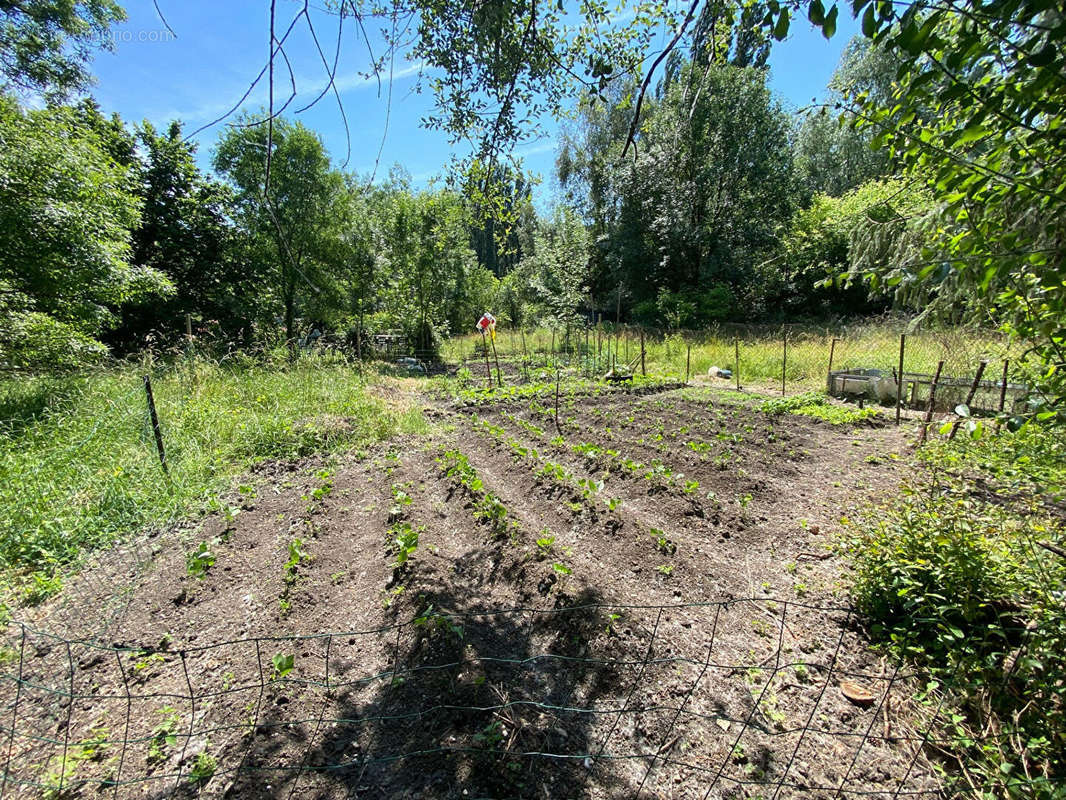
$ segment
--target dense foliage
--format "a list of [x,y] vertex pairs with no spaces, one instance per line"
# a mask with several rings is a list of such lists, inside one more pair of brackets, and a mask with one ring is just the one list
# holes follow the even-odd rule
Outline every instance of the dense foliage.
[[1062,432],[1031,429],[961,444],[935,444],[921,453],[928,468],[902,496],[875,510],[849,543],[856,570],[855,597],[872,621],[874,636],[929,671],[928,704],[947,703],[942,733],[953,749],[967,758],[947,767],[948,782],[961,791],[982,789],[979,796],[1058,797],[1066,770],[1066,685],[1066,615],[1062,603],[1066,561],[1047,547],[1062,552],[1063,532],[1060,503],[1064,487]]

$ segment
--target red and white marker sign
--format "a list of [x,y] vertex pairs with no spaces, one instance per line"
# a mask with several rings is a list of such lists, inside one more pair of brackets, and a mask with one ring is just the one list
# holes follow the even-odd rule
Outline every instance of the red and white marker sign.
[[476,325],[477,330],[483,334],[488,333],[494,338],[496,321],[495,317],[486,311],[479,320]]

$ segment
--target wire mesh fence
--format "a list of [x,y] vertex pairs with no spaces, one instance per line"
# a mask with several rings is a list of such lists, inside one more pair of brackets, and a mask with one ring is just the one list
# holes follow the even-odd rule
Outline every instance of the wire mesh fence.
[[[970,328],[916,329],[906,321],[879,322],[847,326],[738,324],[724,324],[699,331],[683,331],[607,323],[530,331],[502,331],[492,347],[475,338],[467,350],[453,348],[452,353],[477,381],[482,374],[489,383],[527,382],[553,376],[556,371],[587,377],[638,375],[689,381],[711,381],[725,388],[731,386],[790,394],[826,390],[842,398],[860,398],[895,406],[898,392],[901,408],[926,409],[938,367],[936,410],[951,410],[971,396],[969,406],[976,412],[995,413],[1023,407],[1028,388],[1026,366],[1020,346],[998,331]],[[852,377],[833,382],[830,372]],[[902,365],[902,385],[896,380]]]
[[[665,606],[575,604],[563,607],[433,611],[404,622],[360,631],[242,639],[208,644],[163,641],[102,643],[67,639],[22,625],[13,626],[5,641],[0,749],[5,797],[58,795],[91,788],[113,797],[210,795],[247,797],[434,796],[463,796],[678,797],[886,797],[937,796],[938,785],[925,756],[943,709],[912,702],[913,676],[898,666],[877,666],[853,627],[849,608],[760,599]],[[767,625],[753,634],[752,612]]]

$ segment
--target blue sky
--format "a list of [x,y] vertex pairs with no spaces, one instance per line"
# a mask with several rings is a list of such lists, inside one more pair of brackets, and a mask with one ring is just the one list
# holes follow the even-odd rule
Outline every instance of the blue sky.
[[[187,133],[223,114],[240,99],[265,62],[268,50],[269,4],[263,0],[157,0],[175,36],[170,35],[149,0],[127,2],[128,21],[114,30],[115,52],[98,54],[93,66],[98,82],[93,93],[106,112],[117,111],[130,123],[146,119],[161,127],[176,117],[185,123]],[[338,166],[348,159],[348,170],[370,175],[381,152],[377,176],[383,176],[394,163],[400,163],[420,186],[441,171],[453,152],[443,134],[423,129],[418,122],[432,107],[430,94],[417,94],[418,66],[397,60],[393,65],[392,100],[386,135],[388,84],[359,73],[367,64],[366,46],[354,27],[344,30],[337,80],[350,128],[351,152],[349,156],[343,122],[334,99],[328,95],[307,111],[294,116],[319,133]],[[820,96],[839,59],[840,52],[857,27],[852,19],[843,14],[837,35],[828,42],[804,20],[794,20],[789,39],[775,45],[770,60],[772,88],[789,107],[800,107]],[[306,25],[299,25],[286,48],[297,82],[298,95],[289,109],[296,110],[314,98],[325,85],[326,73]],[[550,135],[543,140],[522,146],[519,151],[529,168],[543,176],[545,184],[537,191],[538,206],[550,201],[555,146]],[[320,42],[330,61],[337,41],[334,18],[312,12]],[[201,163],[207,167],[211,150],[225,124],[219,124],[198,135]],[[292,0],[277,3],[279,26],[286,25],[300,7]],[[287,70],[277,70],[275,97],[287,97],[291,88]],[[253,110],[266,103],[265,78],[245,104]],[[368,33],[372,45],[378,40],[373,29]]]

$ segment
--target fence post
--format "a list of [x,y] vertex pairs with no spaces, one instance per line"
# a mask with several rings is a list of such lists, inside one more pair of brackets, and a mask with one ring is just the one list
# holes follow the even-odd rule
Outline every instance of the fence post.
[[935,404],[935,394],[944,363],[942,359],[938,364],[930,389],[928,405],[923,423],[921,428],[918,445],[924,444],[928,433],[928,428],[931,422]]
[[[968,409],[971,404],[975,395],[984,371],[987,366],[987,361],[981,361],[975,377],[967,396],[965,404]],[[948,440],[953,440],[962,421],[962,416],[954,421]]]
[[1002,414],[1005,407],[1009,359],[1003,359],[1003,365],[999,400],[998,407],[998,413]]
[[640,328],[640,343],[641,351],[640,349],[641,368],[642,376],[646,377],[645,356],[645,335],[643,327]]
[[739,364],[739,337],[734,337],[735,351],[735,371],[734,369],[737,391],[741,391],[741,386]]
[[897,377],[896,410],[895,408],[895,424],[899,426],[901,418],[901,408],[903,384],[903,375],[904,363],[905,345],[906,335],[901,333],[900,338],[899,357]]
[[786,392],[786,377],[787,355],[787,327],[783,326],[782,332],[783,350],[782,370],[781,379],[781,393],[783,397]]
[[145,374],[143,380],[146,393],[147,403],[148,409],[156,446],[162,469],[165,475],[169,475],[163,439],[155,405],[150,376]]
[[832,394],[832,372],[835,350],[835,346],[839,338],[834,337],[831,341],[831,347],[829,357],[829,361],[827,373],[827,393]]

